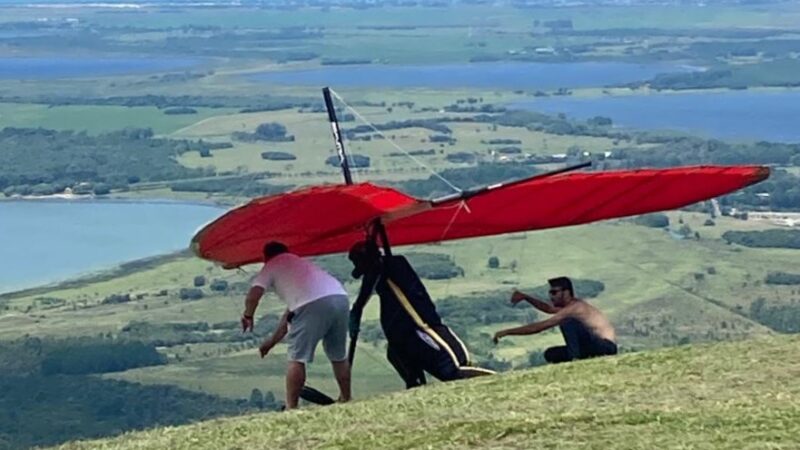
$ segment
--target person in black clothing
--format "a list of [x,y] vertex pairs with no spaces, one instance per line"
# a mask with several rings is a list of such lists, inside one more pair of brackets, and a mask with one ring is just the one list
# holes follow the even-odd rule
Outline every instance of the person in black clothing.
[[583,300],[575,297],[571,280],[565,276],[548,280],[550,287],[549,293],[552,304],[515,290],[510,301],[515,304],[525,300],[538,310],[553,315],[548,319],[523,326],[499,331],[494,336],[495,344],[503,337],[510,335],[524,335],[535,334],[558,325],[567,345],[548,348],[544,353],[545,360],[551,363],[557,363],[600,356],[617,354],[615,330],[604,314],[596,308]]
[[447,381],[494,373],[491,371],[470,366],[469,353],[458,337],[443,323],[425,287],[405,257],[398,255],[383,256],[376,244],[369,240],[356,243],[349,252],[349,258],[354,265],[353,278],[363,278],[359,294],[350,312],[350,336],[352,340],[358,335],[363,309],[375,291],[380,299],[380,322],[388,343],[387,358],[409,388],[426,384],[425,372],[442,381]]

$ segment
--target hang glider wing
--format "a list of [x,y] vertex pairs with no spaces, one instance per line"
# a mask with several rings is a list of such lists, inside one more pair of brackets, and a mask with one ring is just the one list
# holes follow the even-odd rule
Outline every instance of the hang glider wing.
[[497,185],[439,201],[419,200],[390,188],[370,184],[338,185],[307,188],[288,193],[256,199],[225,214],[199,231],[192,240],[192,248],[200,257],[234,267],[260,261],[263,244],[272,240],[282,241],[295,253],[308,256],[347,251],[354,242],[364,238],[367,225],[376,219],[381,219],[393,245],[419,244],[466,238],[560,227],[677,208],[732,192],[767,178],[770,169],[759,166],[699,166],[682,168],[576,173],[530,179]]

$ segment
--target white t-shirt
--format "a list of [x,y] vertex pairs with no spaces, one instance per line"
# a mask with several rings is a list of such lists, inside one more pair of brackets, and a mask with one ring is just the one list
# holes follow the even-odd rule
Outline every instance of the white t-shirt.
[[282,300],[286,303],[289,310],[293,311],[302,306],[320,298],[332,295],[348,295],[339,281],[322,269],[310,261],[290,253],[283,253],[272,258],[266,263],[258,274],[252,279],[251,286],[258,286],[268,290],[273,289]]

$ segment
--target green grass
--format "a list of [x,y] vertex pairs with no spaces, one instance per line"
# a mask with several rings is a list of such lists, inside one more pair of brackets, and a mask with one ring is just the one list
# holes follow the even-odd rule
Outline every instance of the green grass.
[[310,408],[294,412],[261,414],[210,421],[186,426],[155,429],[103,440],[71,443],[59,447],[66,449],[109,449],[166,448],[177,449],[222,448],[602,448],[636,449],[645,448],[796,448],[800,425],[800,383],[795,382],[800,369],[800,337],[776,337],[723,344],[687,346],[592,360],[434,386],[325,408]]
[[[277,398],[283,398],[285,390],[286,345],[281,344],[265,358],[261,359],[255,346],[246,350],[210,357],[201,357],[200,352],[210,353],[221,347],[206,343],[206,349],[201,345],[182,345],[166,350],[167,355],[179,354],[182,358],[198,354],[197,359],[161,366],[130,370],[123,373],[109,374],[104,377],[145,384],[166,384],[179,386],[184,389],[217,395],[233,399],[248,398],[253,388],[273,392]],[[401,390],[405,386],[385,358],[385,350],[382,344],[377,346],[364,342],[357,351],[353,383],[359,387],[359,397],[364,398],[383,393]],[[317,349],[314,362],[308,365],[308,384],[332,395],[337,392],[330,365],[321,347]],[[191,353],[186,354],[185,347],[191,347]]]
[[[277,182],[295,185],[339,181],[341,177],[339,169],[324,164],[325,158],[334,154],[333,142],[325,113],[299,113],[292,109],[278,111],[222,115],[205,119],[174,132],[171,137],[217,141],[230,141],[231,133],[238,131],[252,132],[260,123],[278,122],[287,126],[287,133],[295,136],[295,142],[269,142],[247,143],[233,141],[234,148],[212,151],[213,158],[203,158],[196,152],[188,152],[180,156],[179,163],[191,168],[201,168],[211,165],[219,171],[267,171],[279,173]],[[518,127],[498,127],[494,130],[490,124],[447,122],[458,142],[453,146],[428,142],[429,136],[437,133],[421,128],[408,128],[384,132],[396,144],[406,150],[433,149],[437,151],[435,155],[419,157],[424,163],[438,171],[463,165],[446,161],[447,154],[464,151],[474,152],[486,158],[488,150],[503,145],[488,145],[482,142],[500,138],[521,140],[520,148],[526,153],[546,155],[565,152],[575,145],[585,151],[602,153],[617,147],[612,139],[595,137],[559,135],[533,131]],[[395,106],[391,112],[379,107],[357,107],[359,112],[373,123],[458,116],[429,111],[419,112],[422,107],[442,108],[464,97],[483,98],[485,103],[502,104],[520,96],[509,94],[496,94],[490,91],[469,92],[457,91],[438,93],[427,90],[411,90],[398,97],[384,92],[341,92],[342,97],[351,102],[357,100],[384,101],[389,105],[397,101],[415,101],[414,110]],[[371,168],[357,171],[357,178],[363,180],[402,180],[427,177],[431,175],[407,156],[393,157],[388,154],[399,152],[390,142],[383,140],[351,141],[346,143],[349,153],[365,155],[371,157]],[[292,161],[268,161],[261,158],[260,153],[267,150],[288,151],[298,158]],[[357,121],[342,124],[343,129],[364,123]],[[308,91],[298,90],[296,94],[309,95]]]
[[0,103],[0,128],[9,127],[41,127],[50,129],[84,131],[95,134],[131,127],[142,128],[151,128],[157,134],[167,134],[210,117],[225,115],[236,110],[228,108],[196,108],[198,114],[176,115],[167,115],[155,107],[92,106],[88,105],[50,107],[46,105]]

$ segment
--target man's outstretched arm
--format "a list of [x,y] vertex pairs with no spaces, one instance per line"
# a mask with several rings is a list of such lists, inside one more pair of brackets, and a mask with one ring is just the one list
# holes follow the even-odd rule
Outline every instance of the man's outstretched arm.
[[276,345],[281,342],[288,332],[288,319],[291,312],[287,309],[282,316],[276,329],[271,337],[266,339],[259,348],[260,352],[262,358],[267,355],[270,350]]
[[526,301],[538,310],[544,312],[548,314],[553,314],[557,313],[561,309],[551,304],[538,299],[537,298],[516,290],[512,294],[511,300],[512,304],[516,304],[515,305],[521,301]]
[[561,320],[555,320],[554,316],[543,321],[537,322],[522,326],[498,331],[495,335],[493,340],[496,343],[503,337],[511,335],[526,335],[535,334],[553,327],[559,324]]
[[496,344],[500,338],[510,335],[528,335],[538,333],[559,325],[562,321],[569,317],[572,310],[569,306],[561,309],[551,317],[545,320],[518,327],[502,330],[496,333],[493,339]]

